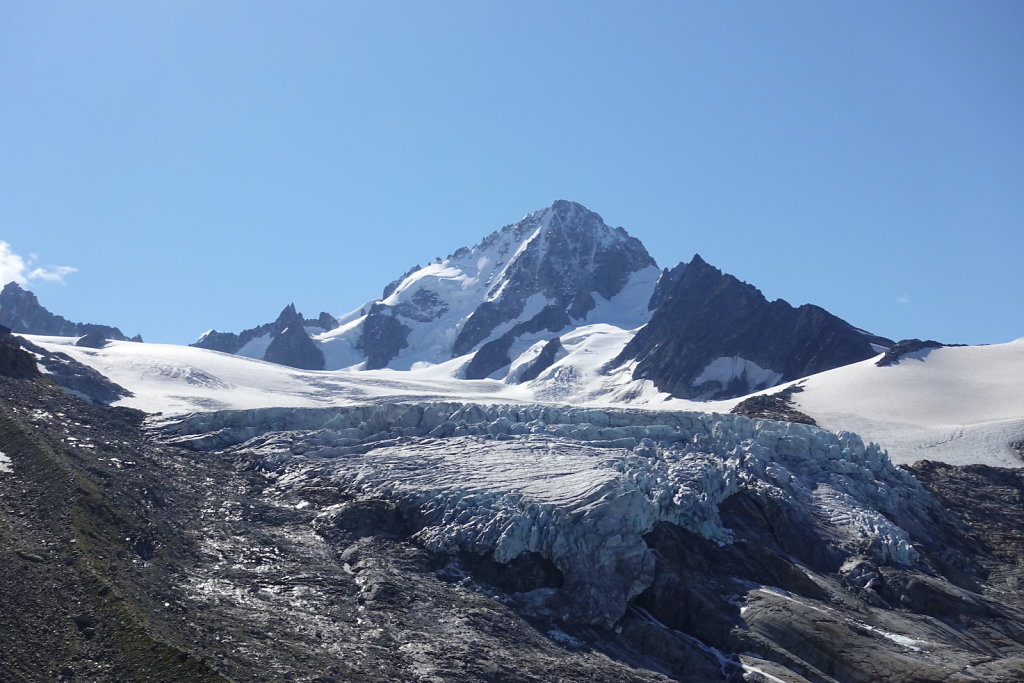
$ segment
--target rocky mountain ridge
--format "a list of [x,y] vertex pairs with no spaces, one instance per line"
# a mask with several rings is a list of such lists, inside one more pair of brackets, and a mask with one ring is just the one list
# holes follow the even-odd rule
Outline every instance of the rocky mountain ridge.
[[[806,305],[794,309],[783,301],[768,302],[758,290],[706,264],[700,257],[660,273],[641,243],[620,228],[608,228],[599,215],[574,202],[558,200],[554,204],[426,266],[416,266],[384,288],[382,297],[335,321],[321,313],[318,331],[305,322],[312,344],[301,338],[293,324],[289,352],[267,357],[270,343],[288,326],[281,319],[238,334],[209,332],[194,345],[310,369],[381,368],[409,369],[453,362],[448,374],[467,379],[497,378],[510,383],[537,381],[543,371],[572,351],[562,344],[562,334],[605,323],[624,331],[641,328],[608,367],[633,363],[632,379],[651,379],[657,388],[675,397],[704,399],[739,396],[785,381],[867,358],[892,344],[890,340],[857,329],[816,306]],[[556,372],[560,378],[571,372],[571,365]],[[319,347],[324,359],[322,366],[313,347]]]
[[698,254],[691,261],[664,272],[651,300],[652,318],[624,348],[614,363],[636,362],[633,378],[652,380],[659,389],[679,398],[713,399],[740,396],[819,372],[870,358],[893,345],[894,341],[862,331],[817,306],[805,304],[795,309],[782,299],[769,302],[758,289],[706,263]]
[[316,319],[306,319],[298,312],[293,304],[289,304],[281,312],[276,320],[238,333],[220,332],[211,329],[191,346],[251,357],[303,369],[324,370],[323,354],[311,338],[311,334],[318,334],[337,328],[337,320],[324,311]]
[[0,324],[8,328],[15,333],[77,337],[92,333],[97,334],[106,339],[125,340],[142,342],[141,335],[129,338],[116,327],[87,323],[78,323],[69,321],[61,316],[53,314],[41,305],[34,293],[24,289],[14,281],[6,284],[0,292]]

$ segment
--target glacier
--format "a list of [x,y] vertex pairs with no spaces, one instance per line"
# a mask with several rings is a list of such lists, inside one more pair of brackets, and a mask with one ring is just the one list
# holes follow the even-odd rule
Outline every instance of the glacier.
[[[741,491],[788,506],[843,557],[865,557],[874,563],[916,566],[921,562],[913,534],[946,513],[909,473],[894,466],[881,448],[847,432],[835,433],[811,426],[711,413],[438,402],[387,402],[328,408],[271,408],[150,418],[165,442],[190,449],[253,457],[285,489],[316,479],[349,491],[360,500],[390,500],[419,527],[414,538],[427,549],[445,553],[470,552],[504,563],[531,552],[553,563],[565,579],[554,608],[569,623],[613,626],[623,615],[630,599],[644,591],[653,580],[654,558],[643,537],[660,521],[677,525],[722,545],[734,542],[719,513],[719,505]],[[321,524],[327,524],[347,502],[320,511]]]

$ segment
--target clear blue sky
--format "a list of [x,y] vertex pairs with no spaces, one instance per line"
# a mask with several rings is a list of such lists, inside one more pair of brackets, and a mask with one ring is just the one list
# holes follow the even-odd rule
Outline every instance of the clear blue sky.
[[0,266],[23,277],[48,308],[71,319],[112,324],[153,341],[188,343],[208,328],[235,331],[267,321],[292,300],[306,315],[347,312],[373,297],[410,266],[443,255],[560,198],[577,200],[641,239],[663,267],[700,253],[709,262],[793,304],[812,302],[880,335],[972,343],[1004,342],[1024,335],[1024,2],[969,2],[492,2],[188,1],[33,2],[0,4],[0,242]]

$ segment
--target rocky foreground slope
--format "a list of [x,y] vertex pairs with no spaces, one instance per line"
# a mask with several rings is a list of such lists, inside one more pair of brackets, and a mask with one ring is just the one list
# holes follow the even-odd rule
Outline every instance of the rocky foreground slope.
[[[0,595],[0,663],[13,680],[598,681],[685,680],[890,681],[1017,681],[1024,675],[1024,612],[1019,479],[1001,471],[922,465],[911,471],[894,467],[875,446],[809,426],[696,413],[386,402],[348,407],[227,411],[148,421],[136,411],[88,405],[37,378],[0,378]],[[968,480],[969,496],[954,494]]]

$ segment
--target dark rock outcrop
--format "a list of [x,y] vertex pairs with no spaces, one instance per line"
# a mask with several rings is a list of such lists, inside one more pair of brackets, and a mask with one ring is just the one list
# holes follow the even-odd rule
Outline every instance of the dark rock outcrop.
[[560,338],[556,337],[545,344],[538,355],[523,371],[519,378],[519,382],[528,382],[534,380],[543,372],[553,365],[556,359],[558,353],[562,348]]
[[113,382],[93,368],[77,361],[65,353],[49,351],[24,339],[18,339],[21,346],[35,355],[39,365],[44,368],[46,377],[69,393],[94,404],[105,405],[112,403],[122,398],[133,396],[132,392]]
[[863,332],[819,307],[807,304],[794,308],[781,299],[769,302],[758,289],[716,269],[697,257],[664,273],[651,301],[654,311],[650,322],[641,329],[612,364],[617,365],[636,360],[634,378],[652,380],[659,389],[677,397],[709,399],[733,397],[874,356],[877,352],[871,345],[891,346],[892,341]]
[[[289,304],[281,312],[275,321],[237,333],[221,332],[212,329],[190,346],[228,353],[236,354],[253,341],[269,335],[271,339],[259,359],[303,369],[321,370],[324,366],[323,354],[304,328],[311,327],[327,331],[337,327],[337,320],[327,312],[322,312],[318,318],[306,319],[298,312],[293,304]],[[286,339],[280,338],[287,333]]]
[[307,318],[305,322],[307,326],[319,327],[326,331],[332,330],[338,328],[338,320],[326,311],[322,311],[318,317],[318,318],[311,320]]
[[276,336],[268,347],[264,355],[264,360],[301,369],[314,370],[322,370],[324,366],[324,356],[319,347],[314,343],[301,325],[294,324],[285,328]]
[[795,384],[783,390],[772,394],[753,396],[746,399],[734,406],[730,413],[743,415],[752,419],[767,419],[805,424],[816,425],[816,421],[809,416],[795,409],[792,402],[792,394],[803,391],[803,387]]
[[898,364],[900,360],[909,354],[921,351],[929,351],[934,349],[941,348],[946,345],[932,340],[906,339],[898,342],[886,350],[882,357],[874,364],[879,367],[884,367]]
[[421,269],[421,266],[417,264],[409,269],[400,277],[394,280],[384,287],[381,299],[387,299],[409,275],[410,275]]
[[[554,332],[564,328],[571,323],[569,315],[560,305],[548,305],[532,318],[515,325],[503,335],[481,346],[465,369],[464,376],[468,379],[483,379],[512,362],[508,351],[518,337],[525,334],[546,331]],[[556,348],[552,353],[558,352]]]
[[401,350],[407,346],[407,339],[411,329],[396,318],[388,308],[380,304],[374,304],[364,322],[361,335],[356,346],[366,355],[365,368],[370,369],[384,368]]
[[66,354],[47,350],[12,334],[8,328],[0,326],[0,376],[16,379],[38,379],[42,377],[39,366],[45,368],[45,377],[69,393],[95,404],[108,404],[125,397],[132,396],[131,392],[111,381],[95,370],[73,359]]
[[[0,292],[0,324],[10,328],[13,333],[74,337],[95,333],[106,339],[121,340],[130,340],[118,328],[104,325],[72,322],[49,311],[40,304],[37,297],[30,291],[24,289],[15,282],[9,282]],[[131,341],[142,341],[141,335],[136,335]]]
[[81,337],[75,342],[75,346],[81,347],[98,349],[106,346],[108,342],[106,338],[100,333],[94,330]]
[[0,375],[17,379],[29,379],[38,378],[40,374],[34,357],[25,351],[21,346],[20,339],[12,335],[10,329],[0,325]]
[[[841,556],[825,536],[820,537],[783,502],[743,492],[726,501],[721,509],[723,522],[735,533],[733,544],[717,544],[672,524],[660,523],[644,538],[658,558],[653,584],[634,602],[666,626],[691,635],[720,652],[737,652],[744,663],[755,656],[760,671],[774,671],[775,678],[752,677],[748,680],[799,680],[867,683],[882,680],[946,681],[954,671],[965,681],[1016,681],[1024,672],[1024,630],[1019,623],[1021,588],[985,591],[977,581],[963,589],[963,576],[985,577],[972,558],[989,556],[990,567],[1020,579],[1021,543],[997,560],[978,547],[976,538],[994,532],[1000,541],[1020,539],[1020,519],[998,520],[996,514],[972,528],[957,525],[951,514],[918,537],[920,549],[931,563],[945,553],[947,546],[974,548],[975,556],[958,567],[938,563],[923,572],[895,565],[876,566]],[[979,498],[989,500],[993,511],[1013,502],[1022,485],[1015,479],[1004,491],[983,487]],[[1006,473],[988,473],[980,479],[1007,479]],[[948,510],[969,510],[970,506],[961,502]],[[728,596],[746,594],[739,603]]]
[[927,490],[946,507],[958,515],[982,544],[987,553],[979,555],[983,560],[988,553],[1003,562],[988,562],[988,582],[1008,585],[1018,590],[1024,589],[1024,469],[1011,469],[978,465],[958,466],[932,461],[919,461],[908,468]]
[[194,347],[227,353],[236,353],[252,336],[247,334],[251,331],[247,330],[240,334],[212,330],[202,335],[201,339],[190,345]]

